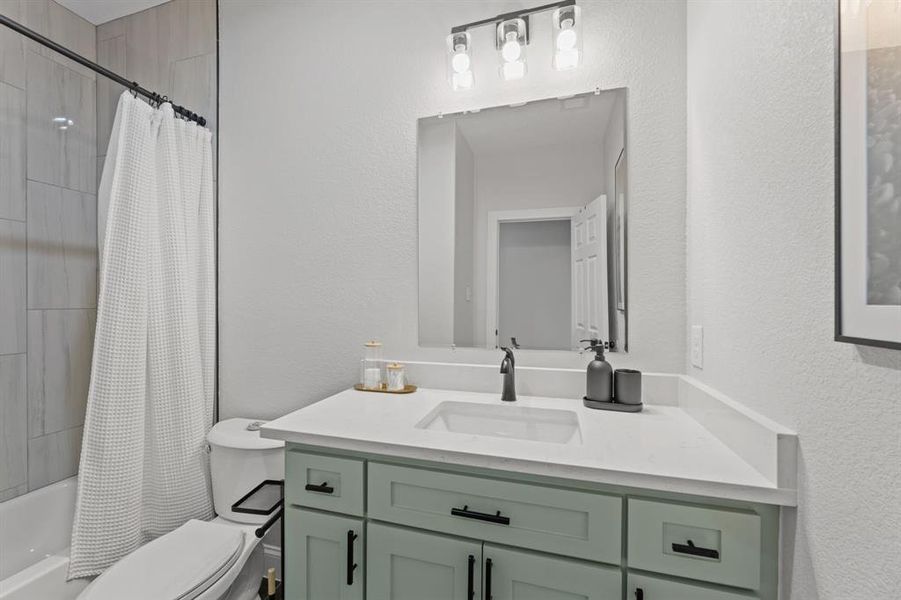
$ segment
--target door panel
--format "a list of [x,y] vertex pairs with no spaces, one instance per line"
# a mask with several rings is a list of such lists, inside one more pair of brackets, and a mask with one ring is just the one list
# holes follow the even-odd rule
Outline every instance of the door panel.
[[[481,597],[480,585],[481,571],[481,542],[419,532],[373,523],[368,527],[367,596],[369,600],[473,600]],[[469,585],[470,571],[470,557],[472,557],[472,586]],[[469,598],[470,588],[474,594]]]
[[[362,520],[330,515],[289,507],[286,516],[284,545],[288,561],[285,566],[286,600],[362,600],[364,581],[364,533]],[[348,576],[348,557],[351,564],[357,565]],[[351,543],[349,533],[356,536]]]
[[606,211],[606,196],[601,196],[583,207],[572,221],[572,240],[573,252],[572,261],[574,309],[573,322],[573,347],[578,347],[579,340],[595,338],[605,341],[609,339],[608,305],[607,288],[606,231],[605,219]]
[[484,588],[487,600],[621,600],[622,577],[619,569],[601,566],[585,562],[552,557],[524,551],[517,551],[485,544],[483,551]]

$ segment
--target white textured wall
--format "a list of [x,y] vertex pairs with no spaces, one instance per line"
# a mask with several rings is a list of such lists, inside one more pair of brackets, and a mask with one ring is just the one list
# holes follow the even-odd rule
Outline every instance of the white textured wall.
[[[558,74],[550,69],[550,15],[537,18],[527,78],[507,85],[498,80],[490,28],[475,31],[477,88],[470,93],[453,93],[446,82],[444,39],[452,26],[535,2],[295,2],[222,0],[220,7],[221,68],[220,295],[221,415],[277,416],[345,388],[355,381],[361,342],[370,336],[384,339],[388,354],[405,358],[468,360],[500,364],[497,351],[417,349],[417,251],[416,122],[420,116],[587,91],[595,88],[628,87],[631,183],[630,244],[632,335],[630,357],[613,357],[616,366],[636,365],[649,371],[679,371],[684,364],[685,262],[684,214],[685,176],[685,5],[678,2],[583,2],[586,63],[576,71]],[[591,357],[561,352],[539,357],[542,364],[585,364]],[[540,360],[522,352],[520,365]]]
[[704,325],[704,369],[688,368],[688,373],[799,432],[801,448],[799,510],[787,518],[784,548],[784,597],[801,600],[897,600],[901,591],[901,353],[833,342],[833,68],[834,2],[715,2],[688,2],[688,218],[689,324]]

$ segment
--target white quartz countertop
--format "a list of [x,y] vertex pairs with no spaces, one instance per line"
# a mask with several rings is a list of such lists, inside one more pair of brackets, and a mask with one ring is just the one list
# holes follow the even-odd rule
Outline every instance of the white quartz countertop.
[[[552,477],[711,497],[784,505],[796,504],[796,490],[780,489],[679,406],[646,405],[642,413],[631,414],[587,409],[580,400],[527,396],[520,396],[516,403],[502,403],[497,394],[429,389],[420,389],[412,394],[398,395],[347,390],[263,425],[262,436],[332,449],[356,451],[443,463],[511,471]],[[511,409],[526,407],[570,410],[577,414],[581,432],[581,443],[559,444],[422,429],[415,426],[444,400],[496,405]]]

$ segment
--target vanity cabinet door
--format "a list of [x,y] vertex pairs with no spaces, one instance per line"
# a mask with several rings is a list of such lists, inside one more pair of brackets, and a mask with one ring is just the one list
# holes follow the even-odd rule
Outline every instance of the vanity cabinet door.
[[555,557],[523,551],[517,551],[485,544],[483,551],[483,587],[486,599],[503,600],[620,600],[622,596],[622,577],[621,570],[576,560]]
[[475,600],[481,598],[481,542],[434,534],[424,533],[370,522],[367,533],[367,600]]
[[286,513],[284,549],[286,553],[285,576],[286,600],[362,600],[364,585],[364,529],[362,520],[288,507]]

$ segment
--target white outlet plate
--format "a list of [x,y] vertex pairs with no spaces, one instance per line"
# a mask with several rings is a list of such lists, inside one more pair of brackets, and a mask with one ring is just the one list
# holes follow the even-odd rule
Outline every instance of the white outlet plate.
[[694,367],[703,368],[703,326],[692,326],[691,331],[691,362]]

